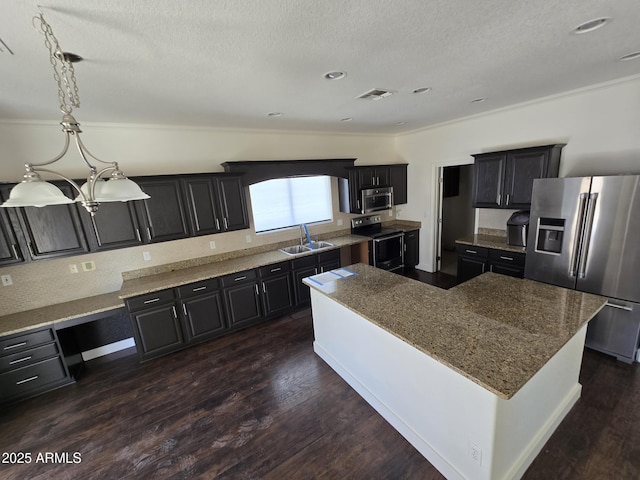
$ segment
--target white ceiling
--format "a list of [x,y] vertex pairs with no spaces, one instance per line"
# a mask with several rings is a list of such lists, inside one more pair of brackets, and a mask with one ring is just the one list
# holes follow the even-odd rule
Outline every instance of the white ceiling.
[[[347,132],[398,133],[640,73],[640,59],[623,62],[617,58],[640,49],[640,0],[394,0],[37,0],[3,0],[0,6],[0,37],[14,53],[1,52],[0,120],[59,120],[55,82],[42,36],[31,22],[39,7],[65,51],[80,54],[85,60],[75,66],[82,106],[74,112],[80,122],[130,123]],[[581,23],[603,16],[614,19],[609,25],[588,34],[576,35],[570,31]],[[377,101],[362,100],[355,97],[373,88],[396,90],[393,96]],[[328,81],[322,75],[335,69],[347,72],[345,79]],[[411,91],[425,85],[433,89],[422,96]],[[283,112],[281,117],[267,117],[268,112]],[[478,97],[488,97],[484,103],[470,103]],[[352,122],[338,121],[351,116]]]

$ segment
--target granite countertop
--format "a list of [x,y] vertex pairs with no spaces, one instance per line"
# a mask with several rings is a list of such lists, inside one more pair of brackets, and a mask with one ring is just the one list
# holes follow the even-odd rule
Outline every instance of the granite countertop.
[[497,249],[513,252],[522,253],[526,253],[526,247],[515,246],[507,244],[507,238],[503,236],[480,234],[474,234],[455,240],[456,243],[469,245],[488,248]]
[[[176,270],[138,278],[128,279],[123,282],[119,295],[123,299],[187,284],[255,268],[318,253],[318,251],[311,251],[305,254],[292,256],[283,253],[274,247],[274,250],[205,264],[193,267]],[[325,240],[335,245],[319,251],[327,251],[368,241],[368,237],[353,235],[345,235]]]
[[312,285],[324,294],[440,362],[504,399],[509,399],[589,320],[604,306],[606,298],[524,279],[518,279],[493,273],[486,273],[449,290],[445,290],[362,264],[345,267],[358,274],[332,282],[331,291],[325,291]]
[[0,335],[8,335],[36,328],[55,325],[72,319],[109,311],[124,307],[124,303],[119,297],[119,292],[113,292],[104,294],[30,310],[11,314],[0,317]]

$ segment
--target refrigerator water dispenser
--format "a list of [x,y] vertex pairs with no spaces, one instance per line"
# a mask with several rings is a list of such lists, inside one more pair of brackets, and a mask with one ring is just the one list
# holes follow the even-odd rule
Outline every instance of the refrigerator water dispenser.
[[535,250],[536,252],[552,254],[562,254],[562,246],[565,227],[565,220],[556,218],[540,218],[537,226]]

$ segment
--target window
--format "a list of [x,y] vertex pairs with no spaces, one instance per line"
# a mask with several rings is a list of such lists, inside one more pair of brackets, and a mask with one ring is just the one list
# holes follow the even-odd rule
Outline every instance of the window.
[[275,179],[269,180],[254,184],[249,186],[255,228],[256,232],[261,232],[293,226],[303,223],[308,223],[332,220],[331,178],[327,176],[306,176]]

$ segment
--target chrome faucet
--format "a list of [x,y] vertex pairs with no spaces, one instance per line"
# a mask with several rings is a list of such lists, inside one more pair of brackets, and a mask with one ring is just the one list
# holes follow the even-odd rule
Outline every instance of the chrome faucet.
[[303,244],[303,240],[304,234],[303,225],[305,224],[300,224],[299,227],[300,241],[300,245],[302,246]]
[[303,224],[300,224],[300,245],[303,245],[304,243],[303,239],[306,237],[307,241],[308,242],[310,247],[313,248],[313,244],[309,233],[308,228],[305,223],[301,223]]

